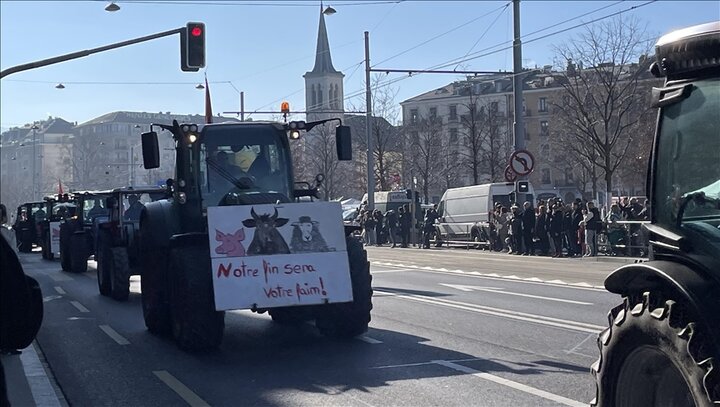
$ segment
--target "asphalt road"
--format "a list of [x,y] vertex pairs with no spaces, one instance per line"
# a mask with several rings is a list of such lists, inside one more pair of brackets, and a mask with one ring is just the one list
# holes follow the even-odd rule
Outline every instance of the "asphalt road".
[[199,405],[230,406],[574,406],[587,405],[594,395],[594,385],[588,369],[597,357],[595,338],[606,323],[606,314],[620,299],[599,288],[605,276],[619,264],[572,259],[556,259],[502,255],[462,249],[407,249],[369,248],[375,291],[373,318],[368,335],[349,341],[335,341],[320,336],[312,325],[284,326],[273,323],[268,316],[245,311],[227,312],[224,342],[217,351],[193,355],[182,352],[171,341],[148,334],[142,318],[139,277],[133,277],[129,302],[120,303],[99,295],[94,267],[81,276],[60,271],[59,262],[42,261],[39,254],[21,254],[26,272],[39,279],[45,299],[45,317],[37,342],[64,397],[72,406],[122,405],[127,406]]

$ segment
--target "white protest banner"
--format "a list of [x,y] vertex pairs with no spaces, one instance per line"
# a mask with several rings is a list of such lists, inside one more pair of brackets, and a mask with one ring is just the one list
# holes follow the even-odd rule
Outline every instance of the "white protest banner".
[[55,256],[59,256],[60,246],[60,226],[61,222],[49,222],[50,234],[50,247],[51,251]]
[[263,308],[343,302],[352,301],[352,289],[342,216],[341,205],[337,202],[314,202],[308,203],[273,204],[208,207],[208,227],[210,244],[211,268],[217,310]]

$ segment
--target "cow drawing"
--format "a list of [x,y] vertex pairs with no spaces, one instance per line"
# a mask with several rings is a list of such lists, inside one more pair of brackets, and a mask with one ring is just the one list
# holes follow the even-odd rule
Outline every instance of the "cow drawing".
[[245,248],[241,242],[245,239],[245,235],[244,228],[240,228],[234,233],[230,233],[226,234],[216,229],[216,235],[215,240],[222,243],[214,250],[218,254],[224,254],[230,257],[242,257],[246,255],[246,251]]
[[313,221],[310,216],[300,216],[298,222],[292,223],[293,229],[290,247],[292,253],[302,253],[325,252],[329,251],[326,241],[320,233],[317,221]]
[[251,212],[252,218],[247,219],[242,222],[245,227],[250,228],[255,228],[254,236],[248,248],[247,253],[248,256],[257,255],[290,254],[289,248],[283,237],[277,229],[287,223],[289,219],[285,218],[278,218],[278,213],[276,208],[273,215],[268,214],[258,215],[252,207]]

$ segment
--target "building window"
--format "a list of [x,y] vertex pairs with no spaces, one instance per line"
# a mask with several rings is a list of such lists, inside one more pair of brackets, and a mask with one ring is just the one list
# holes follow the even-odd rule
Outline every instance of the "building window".
[[549,132],[548,122],[546,121],[541,121],[540,124],[540,135],[543,136],[548,136]]
[[551,183],[551,179],[550,170],[551,169],[546,168],[542,169],[542,176],[541,183],[544,184],[549,184]]
[[458,140],[458,129],[456,128],[450,128],[449,131],[449,142],[452,146],[453,145],[457,144]]
[[430,107],[429,112],[429,116],[431,120],[432,120],[436,119],[437,115],[437,108],[435,107]]
[[416,109],[411,109],[410,112],[410,124],[417,124],[418,122],[418,110]]
[[449,120],[452,121],[456,121],[457,119],[457,106],[455,105],[450,105],[449,108]]
[[541,112],[547,112],[547,101],[546,97],[540,97],[538,101],[538,111]]

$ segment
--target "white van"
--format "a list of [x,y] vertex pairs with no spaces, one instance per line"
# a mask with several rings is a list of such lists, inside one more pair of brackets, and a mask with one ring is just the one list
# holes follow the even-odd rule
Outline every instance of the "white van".
[[[492,183],[465,187],[447,189],[441,198],[438,208],[439,222],[437,226],[438,238],[442,241],[481,241],[486,234],[490,219],[490,215],[496,203],[500,203],[509,210],[511,205],[515,202],[515,183]],[[527,193],[524,201],[534,202],[534,191],[531,184]],[[517,206],[522,206],[522,201]]]

